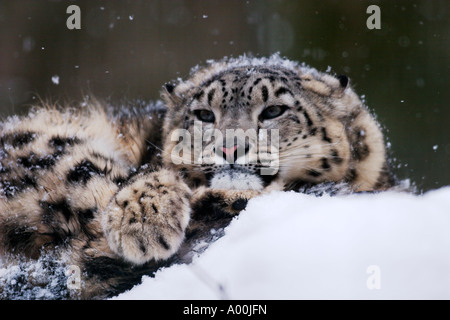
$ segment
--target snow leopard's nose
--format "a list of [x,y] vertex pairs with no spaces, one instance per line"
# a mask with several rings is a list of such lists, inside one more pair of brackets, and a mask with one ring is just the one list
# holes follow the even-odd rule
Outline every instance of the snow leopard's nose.
[[221,148],[225,156],[229,156],[234,155],[234,154],[237,150],[238,149],[238,145],[234,145],[233,147],[228,148],[224,146]]
[[222,152],[222,156],[226,162],[227,161],[229,163],[234,164],[239,157],[243,156],[248,153],[249,149],[249,145],[247,143],[243,146],[236,143],[232,147],[228,147],[225,145],[220,148]]

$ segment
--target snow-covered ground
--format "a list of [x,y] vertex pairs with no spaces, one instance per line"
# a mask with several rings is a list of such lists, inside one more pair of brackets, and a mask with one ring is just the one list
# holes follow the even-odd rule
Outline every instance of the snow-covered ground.
[[319,197],[291,192],[278,192],[252,199],[247,207],[225,230],[225,235],[215,242],[189,265],[175,265],[158,271],[154,278],[144,277],[141,284],[114,299],[348,299],[450,299],[450,187],[445,187],[420,196],[393,192],[330,197]]

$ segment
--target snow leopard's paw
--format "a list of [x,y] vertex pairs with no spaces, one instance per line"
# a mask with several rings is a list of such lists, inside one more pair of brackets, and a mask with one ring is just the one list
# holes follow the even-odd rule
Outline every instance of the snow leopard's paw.
[[214,220],[234,216],[246,208],[248,200],[260,194],[261,192],[257,190],[238,190],[218,189],[214,189],[203,187],[199,187],[194,193],[191,200],[191,205],[193,212],[193,219],[200,220]]
[[176,252],[184,238],[184,234],[190,218],[190,209],[189,200],[191,193],[187,185],[171,171],[165,170],[136,176],[117,193],[102,216],[102,225],[110,247],[118,255],[135,264],[142,264],[152,259],[159,260],[168,258]]

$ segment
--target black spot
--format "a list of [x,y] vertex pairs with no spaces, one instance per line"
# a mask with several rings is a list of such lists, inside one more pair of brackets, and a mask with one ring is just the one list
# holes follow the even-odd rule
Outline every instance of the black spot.
[[142,241],[140,239],[139,244],[139,249],[143,252],[141,253],[145,254],[147,250],[146,247]]
[[253,83],[254,87],[255,86],[262,80],[261,78],[257,78]]
[[244,210],[246,208],[248,201],[249,200],[241,198],[239,199],[238,199],[232,203],[232,209],[238,211]]
[[172,93],[174,91],[175,85],[171,83],[168,83],[164,84],[164,86],[168,93]]
[[303,112],[303,114],[307,122],[307,124],[310,128],[313,124],[313,123],[309,115],[305,109]]
[[19,177],[15,179],[3,181],[0,181],[0,192],[4,194],[7,198],[11,198],[28,188],[37,188],[37,182],[35,177],[26,175],[23,177]]
[[321,173],[313,169],[311,169],[307,171],[307,174],[313,177],[318,177],[322,175]]
[[208,104],[211,105],[212,100],[215,93],[215,89],[211,89],[208,93]]
[[353,129],[353,132],[356,139],[354,140],[365,140],[366,136],[365,134],[365,130],[363,128],[358,126]]
[[364,143],[360,142],[352,146],[351,153],[352,157],[356,160],[359,161],[361,161],[365,159],[369,156],[370,152],[370,151],[369,147]]
[[71,169],[67,175],[67,181],[70,183],[77,183],[81,182],[85,184],[95,175],[100,175],[104,173],[97,167],[97,166],[87,159],[83,159],[82,161],[73,168]]
[[158,210],[154,204],[152,202],[152,206],[151,204],[153,211],[154,209],[154,213],[157,214],[158,212]]
[[26,168],[30,168],[32,165],[32,159],[35,155],[33,154],[28,155],[30,156],[24,157],[19,157],[17,160],[17,162],[21,165]]
[[170,245],[167,242],[165,238],[161,235],[158,238],[158,242],[165,250],[169,250],[170,249]]
[[287,93],[292,95],[291,91],[288,89],[284,87],[281,87],[275,91],[275,96],[278,97],[283,94],[286,94]]
[[268,88],[266,86],[262,86],[262,97],[264,102],[267,102],[268,98]]
[[24,177],[20,179],[20,181],[22,184],[22,186],[28,187],[28,186],[37,188],[37,184],[36,181],[34,177],[31,177],[27,175],[24,176]]
[[321,160],[322,164],[321,162],[321,168],[325,170],[329,170],[331,167],[327,159],[326,158],[322,158]]
[[193,99],[198,100],[199,100],[203,97],[204,93],[204,92],[202,89],[201,91],[196,93],[193,97]]
[[34,132],[28,131],[24,131],[26,132],[19,132],[7,134],[3,135],[0,139],[0,141],[3,145],[6,144],[12,145],[14,147],[20,147],[24,145],[28,144],[34,140],[37,134]]
[[388,162],[385,162],[383,165],[379,175],[376,183],[374,186],[375,189],[384,189],[389,188],[396,185],[398,183],[396,178],[392,171]]
[[43,210],[43,216],[45,220],[53,220],[56,215],[60,214],[64,217],[66,221],[69,221],[73,215],[72,209],[66,199],[64,199],[54,202],[40,201],[39,204],[40,206]]
[[337,77],[340,83],[341,87],[346,88],[348,84],[349,80],[347,76],[343,75],[341,75],[337,76]]
[[338,150],[332,149],[331,152],[331,161],[336,164],[341,164],[343,161],[342,157],[340,157],[337,151]]
[[346,174],[345,179],[347,182],[351,182],[355,181],[358,176],[357,172],[355,168],[350,168]]
[[37,159],[36,164],[39,167],[45,169],[47,169],[55,165],[56,161],[55,157],[53,155],[50,155]]
[[325,127],[323,127],[321,128],[322,134],[322,140],[327,142],[330,143],[332,142],[332,139],[327,136],[327,132]]
[[62,137],[58,135],[57,136],[53,136],[49,141],[49,145],[55,147],[74,146],[72,145],[78,144],[82,141],[77,137]]
[[54,156],[52,155],[48,155],[44,157],[38,157],[34,154],[33,153],[26,157],[18,157],[17,162],[25,168],[32,170],[41,169],[48,169],[53,166],[55,165],[56,161]]
[[94,214],[97,212],[97,208],[93,207],[95,208],[90,208],[82,210],[77,211],[77,214],[80,220],[80,222],[86,223],[94,218]]
[[317,132],[317,128],[316,127],[312,128],[309,132],[309,133],[311,136],[315,136],[316,132]]
[[80,139],[76,137],[62,137],[58,135],[54,136],[49,140],[48,145],[52,148],[54,149],[53,157],[56,158],[66,153],[66,149],[82,142],[81,141]]

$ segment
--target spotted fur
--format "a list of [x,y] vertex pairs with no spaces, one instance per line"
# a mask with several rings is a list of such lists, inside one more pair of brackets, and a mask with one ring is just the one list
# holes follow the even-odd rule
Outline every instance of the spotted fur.
[[[189,181],[210,182],[210,177],[223,170],[223,165],[207,165],[200,167],[194,164],[174,165],[170,157],[171,151],[177,142],[169,140],[174,130],[181,127],[188,129],[194,135],[193,129],[198,110],[207,110],[215,114],[215,123],[204,123],[203,130],[218,129],[225,135],[226,130],[231,128],[252,129],[258,132],[262,129],[278,129],[280,138],[280,168],[276,175],[266,179],[264,187],[282,186],[283,190],[289,190],[290,186],[302,184],[316,184],[326,182],[345,182],[352,191],[366,191],[383,190],[391,187],[395,182],[387,166],[385,147],[382,133],[377,123],[351,87],[347,76],[334,76],[275,57],[267,59],[234,59],[211,63],[207,67],[194,71],[189,79],[180,83],[163,94],[166,104],[171,111],[165,122],[165,147],[164,160],[166,165],[185,172]],[[261,119],[265,109],[275,106],[284,110],[281,115],[272,119]],[[245,169],[256,174],[259,165],[251,167],[247,165]],[[250,148],[249,152],[257,152],[257,146],[255,142]]]
[[[114,114],[97,101],[89,101],[88,107],[80,109],[60,108],[49,105],[36,108],[28,116],[7,118],[0,126],[0,252],[6,261],[14,263],[19,255],[34,260],[47,253],[55,254],[67,264],[80,266],[83,274],[81,290],[69,291],[69,297],[88,298],[109,296],[134,284],[142,274],[150,274],[162,265],[182,258],[196,240],[219,221],[227,221],[243,209],[250,198],[272,190],[295,190],[304,192],[322,183],[344,184],[350,192],[388,190],[395,182],[388,167],[382,134],[378,125],[351,87],[347,76],[336,77],[274,56],[260,59],[244,57],[213,62],[202,68],[194,68],[187,80],[165,85],[162,94],[164,106],[127,110]],[[181,154],[178,158],[187,161],[176,164],[173,160],[173,151],[178,142],[171,138],[177,129],[185,129],[193,135],[195,126],[199,121],[203,134],[210,128],[225,133],[227,129],[254,130],[279,129],[279,169],[272,174],[260,174],[266,165],[260,160],[250,163],[240,161],[240,152],[254,158],[259,150],[256,140],[238,138],[222,142],[224,150],[232,150],[224,156],[221,163],[209,164],[192,162],[199,154]],[[211,147],[210,142],[202,141],[201,150]],[[271,152],[266,150],[262,154],[270,158]],[[217,157],[215,150],[210,156]]]

